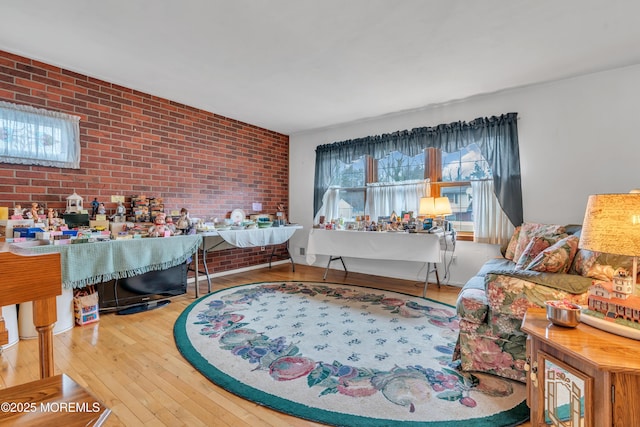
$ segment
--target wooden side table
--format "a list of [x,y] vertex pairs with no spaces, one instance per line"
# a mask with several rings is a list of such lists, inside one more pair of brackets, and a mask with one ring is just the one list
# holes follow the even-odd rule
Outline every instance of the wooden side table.
[[603,331],[581,323],[574,329],[554,325],[546,319],[545,309],[529,309],[523,319],[522,330],[528,334],[527,345],[527,357],[530,373],[527,378],[528,402],[531,412],[531,426],[598,427],[614,426],[619,427],[640,426],[640,342]]

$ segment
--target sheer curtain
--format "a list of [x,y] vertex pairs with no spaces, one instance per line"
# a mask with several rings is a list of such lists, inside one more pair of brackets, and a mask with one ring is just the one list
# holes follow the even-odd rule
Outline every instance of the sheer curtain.
[[394,211],[399,215],[404,211],[414,211],[414,216],[418,216],[420,198],[429,196],[429,180],[416,180],[393,183],[375,183],[367,184],[367,211],[372,221],[377,221],[378,216],[389,216]]
[[474,242],[497,244],[507,244],[514,231],[514,226],[510,221],[504,212],[494,192],[494,184],[492,180],[484,180],[480,181],[471,181],[474,224]]
[[17,164],[38,165],[78,169],[80,165],[79,117],[62,113],[0,101],[0,162]]
[[380,159],[395,151],[413,157],[428,147],[434,147],[449,153],[457,152],[472,143],[477,144],[492,170],[494,183],[494,191],[503,209],[513,224],[522,224],[523,218],[521,180],[517,126],[517,113],[509,113],[504,115],[485,118],[478,118],[470,122],[457,122],[430,127],[423,127],[386,134],[366,137],[321,145],[316,148],[316,161],[314,189],[314,212],[318,211],[322,204],[322,199],[331,182],[332,172],[339,161],[348,164],[364,155],[368,155],[376,159]]
[[314,224],[318,224],[321,216],[325,216],[325,223],[331,222],[334,219],[339,219],[339,188],[329,187],[323,196],[321,208],[316,215],[314,219]]

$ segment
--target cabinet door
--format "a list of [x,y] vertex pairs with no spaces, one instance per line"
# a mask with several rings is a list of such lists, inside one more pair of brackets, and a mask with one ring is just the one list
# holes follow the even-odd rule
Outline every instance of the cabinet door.
[[637,397],[640,392],[640,375],[624,374],[612,374],[612,382],[614,390],[613,403],[613,425],[617,427],[640,426],[640,405],[638,402]]
[[593,427],[592,415],[593,401],[593,378],[542,351],[538,351],[538,386],[542,388],[541,397],[538,402],[538,416],[540,424],[557,427]]

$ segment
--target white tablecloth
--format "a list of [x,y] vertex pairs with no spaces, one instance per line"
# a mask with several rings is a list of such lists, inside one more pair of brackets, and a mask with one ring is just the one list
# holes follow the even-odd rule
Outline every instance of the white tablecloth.
[[387,260],[396,260],[437,263],[442,262],[442,254],[440,244],[440,236],[436,234],[395,232],[376,232],[312,229],[309,234],[306,259],[308,264],[314,264],[316,260],[316,255],[327,255],[337,257],[346,257]]
[[238,248],[257,247],[281,244],[287,242],[298,229],[302,229],[302,226],[285,226],[283,227],[272,227],[252,229],[236,230],[221,230],[209,232],[199,233],[203,238],[202,249],[207,250],[222,250],[234,247]]

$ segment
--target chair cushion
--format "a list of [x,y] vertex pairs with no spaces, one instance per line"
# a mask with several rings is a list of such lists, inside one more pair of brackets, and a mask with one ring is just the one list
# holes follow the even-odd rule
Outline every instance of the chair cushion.
[[563,234],[565,233],[565,227],[560,225],[551,225],[535,223],[524,223],[521,227],[521,229],[516,247],[514,251],[514,255],[513,260],[517,261],[520,257],[529,243],[534,237],[543,236],[553,236]]
[[621,268],[629,272],[632,270],[632,266],[633,258],[629,256],[611,254],[594,252],[584,249],[579,249],[576,254],[569,270],[569,274],[575,274],[599,280],[610,281],[617,270]]
[[517,226],[519,227],[516,227],[512,236],[509,242],[505,251],[504,257],[509,260],[513,260],[514,258],[515,249],[517,245],[520,233],[521,227],[522,226]]
[[520,256],[518,260],[513,260],[516,261],[515,270],[522,270],[527,269],[528,265],[542,252],[568,235],[563,234],[562,235],[540,236],[533,237],[529,242],[529,243]]
[[541,252],[530,262],[526,268],[528,270],[552,273],[567,273],[578,249],[579,237],[572,235],[557,242]]

